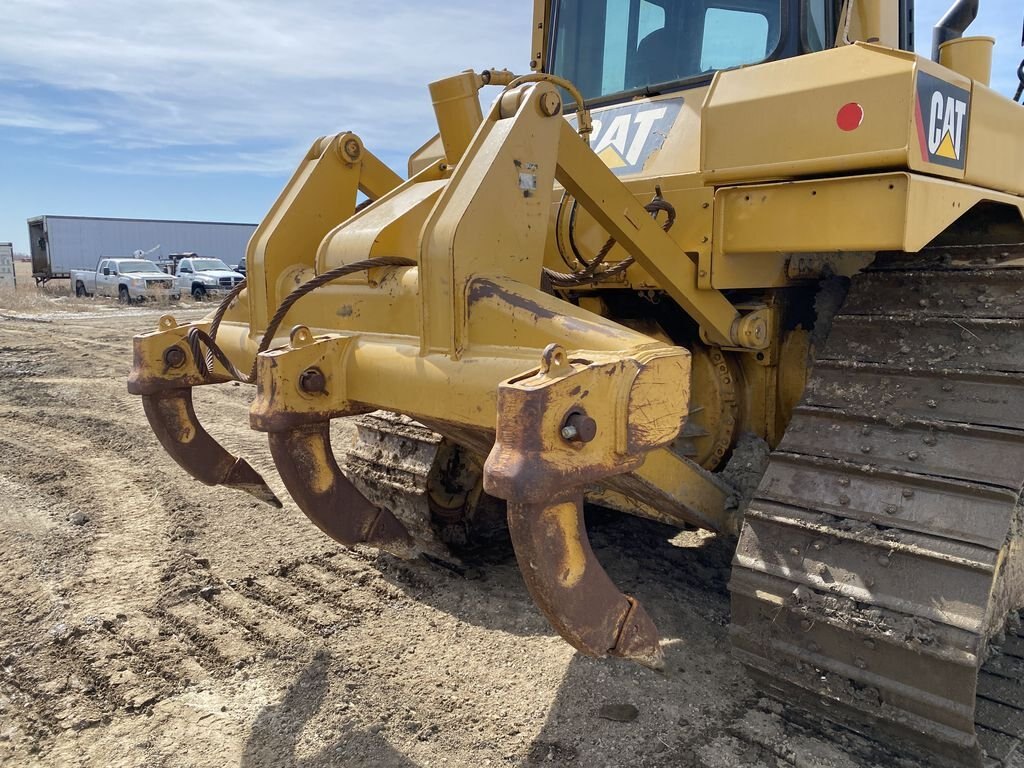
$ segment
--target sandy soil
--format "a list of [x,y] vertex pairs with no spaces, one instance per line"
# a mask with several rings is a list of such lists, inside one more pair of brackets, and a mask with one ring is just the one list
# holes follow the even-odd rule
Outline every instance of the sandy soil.
[[[368,550],[346,551],[320,534],[289,501],[277,511],[234,492],[206,488],[190,480],[161,450],[146,424],[140,402],[125,391],[132,334],[155,327],[159,310],[111,311],[99,302],[73,311],[48,298],[39,308],[0,311],[0,738],[0,764],[15,766],[452,766],[677,766],[699,768],[806,766],[840,768],[875,764],[859,741],[841,733],[826,741],[791,723],[778,705],[762,699],[730,656],[727,633],[729,544],[711,537],[597,512],[590,523],[596,551],[617,583],[643,601],[664,632],[669,665],[663,675],[624,663],[581,658],[555,635],[529,599],[508,548],[498,548],[466,578],[423,564],[406,564]],[[198,392],[199,417],[229,449],[247,457],[286,500],[262,435],[248,430],[249,388],[227,385]],[[632,705],[637,717],[626,722],[609,719],[605,705]],[[337,445],[352,433],[340,423]]]

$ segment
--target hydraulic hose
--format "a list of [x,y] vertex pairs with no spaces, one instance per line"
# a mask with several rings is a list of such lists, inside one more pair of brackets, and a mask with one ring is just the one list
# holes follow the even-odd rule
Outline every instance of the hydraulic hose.
[[[543,274],[555,288],[577,287],[606,280],[621,274],[636,262],[631,256],[603,270],[599,270],[617,241],[611,236],[592,260],[588,261],[581,256],[575,246],[573,235],[575,216],[570,217],[570,238],[575,256],[585,267],[581,270],[570,273],[563,273],[547,268],[543,268]],[[666,219],[662,227],[665,232],[670,231],[676,220],[676,210],[672,205],[663,199],[659,188],[654,198],[645,206],[645,210],[656,219],[659,212],[666,212]]]
[[[248,281],[243,281],[232,290],[216,310],[208,333],[196,328],[190,330],[187,337],[198,372],[204,377],[208,377],[213,369],[215,361],[220,363],[235,380],[249,384],[256,383],[256,360],[248,374],[239,370],[215,342],[219,327],[229,306],[246,287]],[[349,275],[380,267],[416,266],[416,261],[401,257],[379,257],[352,263],[327,271],[298,287],[284,299],[271,319],[258,345],[257,356],[269,348],[282,322],[295,303],[308,294],[333,281]],[[201,351],[205,346],[206,354]]]
[[588,139],[593,130],[592,121],[581,92],[571,81],[558,76],[545,73],[533,73],[514,78],[506,88],[511,89],[530,82],[550,82],[566,90],[574,100],[578,124],[578,132],[584,139]]

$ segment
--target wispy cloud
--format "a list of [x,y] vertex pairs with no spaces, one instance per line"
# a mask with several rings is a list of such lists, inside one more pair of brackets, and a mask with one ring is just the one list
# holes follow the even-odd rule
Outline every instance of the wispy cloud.
[[94,133],[101,129],[101,125],[98,121],[59,116],[34,114],[23,111],[13,112],[6,109],[0,109],[0,126],[60,134],[87,133]]
[[[528,69],[531,4],[528,0],[380,0],[374,3],[352,0],[0,0],[0,125],[19,141],[38,144],[41,135],[63,136],[89,150],[63,162],[112,173],[237,173],[282,174],[288,172],[314,137],[344,129],[359,132],[371,149],[388,158],[399,159],[435,131],[426,83],[468,67],[505,66],[521,71]],[[973,33],[1000,35],[993,85],[1004,92],[1013,88],[1019,11],[1012,0],[985,2]],[[917,0],[918,31],[922,49],[926,49],[932,23],[952,0]]]
[[[506,3],[459,0],[442,4],[389,0],[377,3],[258,0],[188,0],[142,3],[125,0],[3,0],[0,13],[0,93],[17,92],[21,108],[0,111],[0,125],[34,131],[87,134],[97,148],[132,153],[128,166],[195,172],[232,170],[277,173],[294,166],[297,155],[288,153],[318,135],[344,129],[358,130],[373,150],[394,155],[419,145],[434,130],[426,82],[468,67],[505,66],[526,70],[530,11],[526,4],[510,13]],[[251,149],[262,141],[267,149]]]
[[278,148],[264,147],[254,150],[244,150],[235,146],[223,147],[178,147],[173,153],[155,152],[147,148],[139,149],[112,148],[92,153],[88,159],[64,161],[65,165],[85,172],[129,176],[133,175],[164,176],[206,174],[221,174],[238,175],[253,174],[277,176],[291,172],[308,149],[307,145],[295,144]]

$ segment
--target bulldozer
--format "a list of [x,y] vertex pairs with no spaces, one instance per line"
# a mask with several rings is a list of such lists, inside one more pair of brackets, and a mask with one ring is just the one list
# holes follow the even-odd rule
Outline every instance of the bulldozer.
[[[298,508],[335,541],[448,564],[495,532],[509,536],[528,591],[555,631],[584,655],[621,657],[657,669],[665,660],[654,618],[610,579],[590,548],[583,505],[592,504],[677,527],[706,529],[736,544],[731,583],[733,653],[769,695],[935,765],[1006,765],[1024,733],[1024,515],[1024,107],[990,88],[993,38],[965,36],[979,1],[959,0],[935,26],[930,57],[915,53],[911,0],[535,0],[529,73],[468,70],[429,84],[438,132],[410,155],[403,179],[350,131],[316,139],[248,245],[248,277],[208,318],[184,324],[164,315],[155,331],[136,337],[130,385],[163,447],[193,478],[282,504],[253,466],[218,444],[195,417],[193,387],[238,382],[255,385],[250,426],[265,433],[279,476]],[[334,451],[331,421],[353,417],[359,439]]]

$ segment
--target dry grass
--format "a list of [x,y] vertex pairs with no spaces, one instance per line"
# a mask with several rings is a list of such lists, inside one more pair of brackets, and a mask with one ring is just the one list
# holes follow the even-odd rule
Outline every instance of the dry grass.
[[69,280],[56,280],[37,286],[32,276],[31,262],[15,262],[16,288],[12,290],[8,288],[0,288],[0,311],[9,311],[19,313],[35,314],[53,312],[75,312],[95,310],[97,302],[107,304],[112,302],[105,299],[78,299],[72,294]]
[[[23,288],[20,284],[16,290],[0,289],[0,312],[8,311],[18,313],[33,314],[59,312],[78,312],[95,310],[97,301],[92,299],[76,299],[66,290],[58,292],[47,288],[38,289],[33,285]],[[109,304],[109,300],[100,299],[98,303]]]
[[120,304],[116,298],[96,296],[77,299],[72,292],[69,280],[56,280],[37,286],[33,278],[30,263],[16,262],[17,289],[0,288],[0,317],[31,316],[35,319],[53,319],[70,313],[94,313],[123,315],[154,312],[159,313],[173,310],[179,316],[198,317],[211,311],[208,304],[193,304],[190,300],[183,302],[169,302],[165,300],[127,307]]

